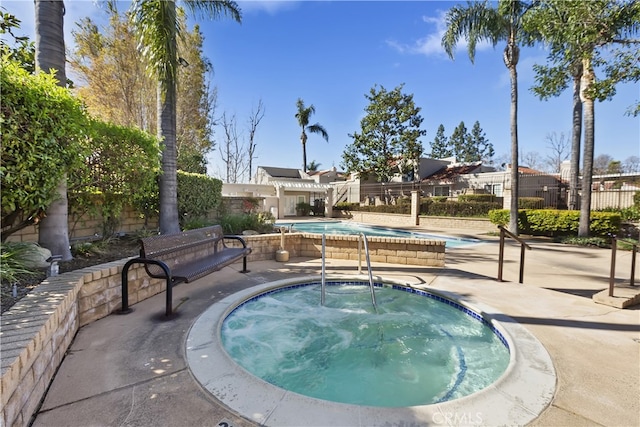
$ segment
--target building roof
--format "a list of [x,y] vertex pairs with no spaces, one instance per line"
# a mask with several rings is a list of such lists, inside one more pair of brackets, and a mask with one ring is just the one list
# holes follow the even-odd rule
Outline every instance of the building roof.
[[285,190],[294,191],[304,191],[327,192],[325,191],[332,186],[329,184],[323,184],[317,183],[313,180],[291,179],[278,179],[276,180],[271,180],[270,184],[274,185],[276,187],[284,187]]
[[270,176],[276,178],[295,178],[299,179],[303,177],[301,177],[300,170],[291,168],[284,168],[264,166],[258,166],[262,169]]
[[460,164],[456,164],[445,166],[438,170],[434,173],[423,178],[422,181],[429,181],[433,180],[440,181],[444,181],[449,180],[461,175],[473,173],[482,166],[481,162],[474,162],[476,163]]

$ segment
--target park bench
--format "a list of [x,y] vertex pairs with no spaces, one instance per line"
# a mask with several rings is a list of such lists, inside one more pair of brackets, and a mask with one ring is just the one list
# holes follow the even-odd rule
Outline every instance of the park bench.
[[[124,266],[122,272],[122,306],[121,313],[127,313],[131,311],[128,304],[128,269],[135,264],[144,264],[147,274],[153,278],[166,279],[166,316],[172,315],[172,287],[180,283],[193,281],[220,269],[242,258],[243,262],[242,274],[248,272],[246,258],[251,252],[251,248],[247,247],[246,242],[240,236],[230,235],[224,235],[220,224],[207,227],[175,233],[153,236],[140,239],[140,256],[129,260]],[[232,239],[240,242],[241,247],[226,246],[225,239]]]

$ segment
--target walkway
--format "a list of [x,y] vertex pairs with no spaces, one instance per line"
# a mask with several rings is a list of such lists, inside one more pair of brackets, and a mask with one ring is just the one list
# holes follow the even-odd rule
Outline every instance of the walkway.
[[[498,246],[496,238],[489,238],[489,242],[447,252],[446,268],[433,269],[374,264],[374,274],[401,279],[436,289],[449,291],[484,302],[521,323],[541,341],[551,355],[556,369],[558,385],[552,405],[531,424],[535,426],[586,425],[639,426],[640,422],[640,312],[638,308],[621,310],[593,303],[590,296],[608,286],[610,251],[561,245],[534,240],[530,242],[534,249],[526,253],[525,284],[517,284],[519,249],[510,243],[507,248],[504,278],[511,282],[496,283]],[[254,424],[229,411],[199,387],[191,375],[184,359],[185,339],[194,320],[212,303],[240,289],[283,278],[319,273],[320,259],[293,259],[286,264],[269,261],[249,263],[250,273],[242,275],[234,265],[196,282],[175,287],[174,295],[179,315],[170,321],[163,319],[164,293],[135,305],[130,315],[111,315],[81,329],[60,368],[34,422],[33,426],[220,426],[224,423],[238,427]],[[355,272],[355,263],[331,260],[327,264],[329,273]],[[630,269],[630,252],[618,253],[618,277],[628,276]],[[424,420],[425,425],[437,425],[439,420]],[[381,424],[393,424],[394,420],[380,420]]]

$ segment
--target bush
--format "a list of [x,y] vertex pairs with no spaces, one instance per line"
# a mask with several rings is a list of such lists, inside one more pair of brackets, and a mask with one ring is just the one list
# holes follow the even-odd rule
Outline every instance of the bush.
[[267,212],[258,212],[260,213],[226,214],[220,217],[218,221],[226,234],[240,234],[246,230],[254,230],[260,233],[268,233],[273,232],[273,226],[275,219],[271,213]]
[[360,207],[358,203],[344,202],[340,202],[335,205],[335,209],[338,210],[347,211],[356,210]]
[[124,205],[138,206],[138,201],[146,189],[157,188],[156,178],[159,170],[160,146],[156,137],[138,129],[120,126],[91,119],[87,149],[91,154],[86,156],[84,167],[76,168],[69,173],[69,195],[70,205],[78,218],[86,213],[102,218],[102,237],[107,238],[113,236],[119,225]]
[[458,196],[458,201],[461,202],[495,202],[495,195],[491,194],[469,194],[465,195],[462,195]]
[[37,271],[27,267],[25,260],[30,258],[36,251],[34,244],[28,243],[5,242],[0,244],[0,281],[11,284],[19,280],[20,276],[31,276],[37,274]]
[[222,181],[205,175],[178,171],[177,177],[178,185],[177,193],[178,203],[178,210],[182,229],[185,225],[185,222],[189,221],[200,220],[206,222],[207,215],[221,204],[222,196],[221,192],[222,186]]
[[465,202],[446,200],[448,201],[440,202],[431,201],[427,200],[423,200],[420,206],[420,214],[423,215],[440,216],[463,217],[487,217],[489,211],[501,207],[500,203],[492,202]]
[[518,200],[518,209],[543,209],[545,204],[544,198],[536,197],[520,197]]
[[[519,210],[518,215],[518,225],[519,231],[525,234],[551,236],[559,236],[577,234],[579,226],[580,211],[574,211],[554,210],[548,209]],[[616,234],[620,228],[621,222],[621,217],[618,213],[592,212],[591,216],[590,233],[595,236],[605,236],[609,234]],[[509,210],[500,209],[489,212],[489,218],[493,224],[505,226],[509,223]]]
[[2,127],[0,149],[0,171],[2,207],[2,241],[11,234],[35,222],[42,217],[55,196],[57,187],[64,175],[78,165],[85,156],[80,142],[84,139],[87,122],[82,104],[66,89],[58,86],[53,74],[44,73],[31,74],[3,55],[0,66],[0,86],[2,90],[2,101],[0,105],[0,123]]

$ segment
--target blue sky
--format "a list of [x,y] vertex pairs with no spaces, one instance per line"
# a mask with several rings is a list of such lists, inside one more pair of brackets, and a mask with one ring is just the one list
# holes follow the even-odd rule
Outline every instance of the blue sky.
[[[445,12],[456,2],[440,1],[284,1],[240,1],[244,20],[241,25],[228,19],[199,22],[205,36],[204,52],[214,65],[213,83],[218,89],[218,114],[235,114],[241,128],[261,99],[267,111],[257,130],[257,157],[253,164],[297,168],[302,166],[302,151],[299,139],[300,131],[294,116],[298,97],[315,106],[316,112],[310,120],[322,124],[330,134],[328,144],[319,135],[310,135],[307,145],[307,159],[321,164],[321,169],[340,167],[342,151],[353,141],[348,135],[360,131],[360,122],[368,103],[365,96],[375,84],[390,90],[404,83],[403,93],[413,94],[416,105],[422,108],[423,128],[428,133],[421,139],[427,155],[439,124],[443,124],[448,136],[462,120],[470,131],[475,120],[479,121],[498,158],[508,159],[510,147],[509,118],[510,97],[508,72],[502,61],[503,45],[478,47],[474,65],[467,57],[465,44],[460,44],[455,60],[449,59],[440,46]],[[546,101],[538,100],[529,90],[534,82],[533,63],[545,64],[546,54],[541,47],[523,49],[518,67],[519,79],[519,141],[521,153],[538,152],[542,158],[550,154],[546,137],[553,132],[571,135],[571,93]],[[629,106],[640,99],[640,84],[618,85],[618,92],[614,100],[596,104],[596,155],[605,154],[622,161],[631,156],[640,156],[640,119],[624,115]],[[99,2],[67,0],[65,30],[68,34],[79,18],[87,16],[100,21]],[[22,19],[24,34],[33,35],[33,0],[3,2],[2,6]],[[222,170],[219,151],[211,156],[210,174],[216,175]],[[125,10],[128,3],[123,1],[121,9]],[[72,43],[69,34],[65,42]]]

